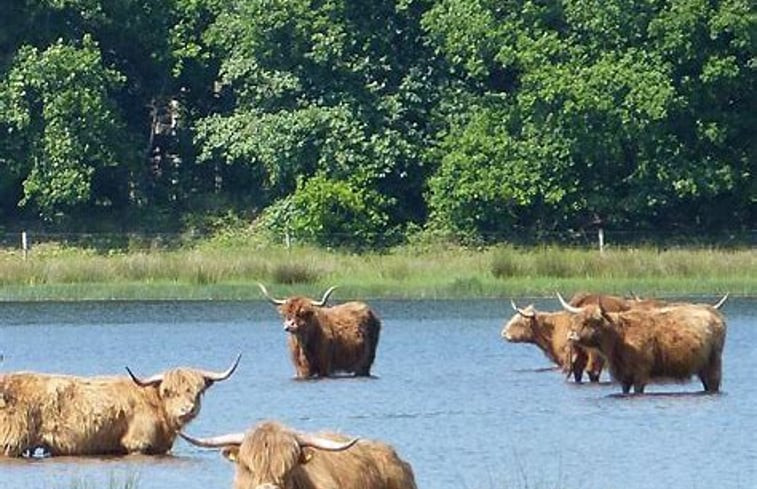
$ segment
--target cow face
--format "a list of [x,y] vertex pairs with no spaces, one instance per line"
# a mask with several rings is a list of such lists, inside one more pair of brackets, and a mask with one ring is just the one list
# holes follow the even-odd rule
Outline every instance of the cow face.
[[503,328],[501,334],[502,338],[510,342],[533,342],[536,337],[536,313],[533,305],[529,305],[526,309],[516,309],[516,313]]
[[156,389],[169,422],[174,429],[179,429],[196,417],[200,409],[202,395],[209,386],[216,382],[228,379],[235,371],[238,366],[241,357],[240,353],[232,364],[226,371],[220,372],[190,368],[176,368],[144,379],[136,376],[127,365],[126,370],[134,383],[141,388],[150,389]]
[[236,463],[235,489],[287,489],[292,485],[289,481],[291,472],[299,465],[306,463],[309,459],[307,452],[301,448],[293,432],[274,423],[264,423],[245,436],[244,440],[240,446],[229,446],[222,450],[223,456]]
[[611,326],[612,320],[600,305],[584,307],[580,312],[573,315],[570,328],[568,335],[569,340],[581,345],[589,347],[598,347],[603,331]]
[[347,450],[358,442],[357,438],[347,441],[338,441],[332,438],[296,432],[276,422],[266,421],[246,433],[237,433],[202,439],[192,437],[180,432],[182,438],[195,445],[210,448],[220,448],[222,454],[236,465],[236,474],[233,489],[293,489],[301,486],[295,482],[309,479],[307,475],[296,473],[301,466],[308,463],[315,451],[337,452]]
[[166,412],[175,425],[180,427],[194,419],[199,412],[201,405],[201,399],[202,395],[212,382],[200,372],[192,369],[174,369],[165,373],[159,387],[159,395],[162,401]]
[[289,333],[302,336],[307,335],[316,312],[315,307],[309,299],[301,298],[293,298],[288,300],[277,308],[282,316],[284,323],[284,330]]

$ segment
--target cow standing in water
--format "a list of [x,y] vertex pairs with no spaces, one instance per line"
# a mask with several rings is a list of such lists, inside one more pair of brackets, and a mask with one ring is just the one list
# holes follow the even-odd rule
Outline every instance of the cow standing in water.
[[319,302],[302,296],[293,296],[286,299],[277,299],[271,296],[263,284],[258,284],[265,297],[277,307],[284,320],[284,329],[288,334],[288,345],[298,378],[305,378],[330,376],[338,372],[353,373],[357,376],[369,376],[378,343],[381,326],[380,320],[371,308],[363,302],[349,302],[331,307],[324,306],[335,287],[330,287]]
[[235,370],[239,361],[239,356],[230,368],[221,373],[189,368],[176,368],[145,379],[138,378],[129,370],[130,377],[82,377],[24,372],[0,374],[0,456],[15,457],[41,449],[53,456],[72,455],[122,455],[134,453],[151,454],[164,454],[170,451],[178,432],[199,413],[202,394],[214,383],[229,378]]
[[567,338],[571,321],[571,314],[563,311],[553,312],[544,312],[538,311],[531,305],[525,308],[518,308],[512,300],[511,305],[516,312],[504,326],[500,336],[509,342],[518,343],[530,343],[536,345],[547,357],[564,371],[572,374],[575,382],[581,382],[585,371],[592,382],[598,382],[604,363],[603,359],[595,350],[578,346],[572,347]]
[[356,438],[350,439],[340,434],[326,433],[316,435],[298,432],[275,422],[266,421],[252,428],[246,433],[238,433],[202,439],[180,434],[190,443],[203,447],[220,449],[222,454],[237,466],[233,489],[417,489],[411,466],[400,458],[392,447],[383,442]]
[[575,344],[598,349],[607,359],[612,377],[621,383],[623,393],[629,393],[632,386],[635,393],[642,393],[649,382],[658,379],[686,380],[696,374],[700,379],[706,392],[719,392],[722,374],[722,352],[725,343],[726,323],[716,307],[703,305],[680,305],[649,309],[636,309],[615,313],[607,311],[601,303],[578,308],[566,303],[558,294],[563,307],[573,315],[568,339]]

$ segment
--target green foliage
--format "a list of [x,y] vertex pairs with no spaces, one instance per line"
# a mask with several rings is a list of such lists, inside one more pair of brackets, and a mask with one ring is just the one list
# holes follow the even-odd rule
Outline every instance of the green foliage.
[[351,185],[347,182],[329,179],[323,175],[317,175],[308,180],[299,179],[297,189],[292,196],[279,202],[272,207],[265,220],[265,226],[280,236],[289,236],[296,241],[327,246],[365,248],[377,247],[388,244],[384,232],[388,218],[384,208],[388,207],[385,198],[378,193]]
[[[589,0],[379,0],[368,2],[293,0],[28,0],[9,3],[0,22],[0,219],[12,229],[30,222],[59,228],[149,228],[188,233],[214,233],[217,243],[251,243],[253,230],[320,245],[362,248],[443,238],[466,243],[510,241],[567,230],[580,232],[596,222],[618,229],[742,230],[753,226],[755,205],[755,12],[748,0],[683,0],[679,1]],[[213,278],[200,273],[197,280],[212,282]]]
[[107,199],[109,195],[93,195],[92,188],[96,173],[119,164],[128,165],[133,159],[130,149],[123,144],[124,125],[108,92],[124,80],[118,73],[103,67],[98,47],[89,36],[85,36],[78,47],[60,41],[43,51],[27,46],[20,49],[0,89],[0,125],[5,129],[2,141],[8,164],[23,178],[24,196],[21,205],[33,205],[47,218],[85,203],[93,203]]
[[536,2],[465,2],[451,0],[438,2],[422,19],[438,51],[470,79],[474,101],[444,136],[438,172],[428,181],[431,225],[470,239],[494,234],[500,239],[523,228],[542,229],[582,227],[598,218],[609,224],[644,228],[670,219],[682,227],[705,224],[710,228],[730,225],[720,217],[726,212],[740,220],[749,217],[748,182],[754,176],[745,163],[753,158],[753,138],[743,130],[755,124],[753,105],[741,96],[754,90],[753,62],[745,49],[749,42],[746,1],[690,2],[569,1],[561,5]]

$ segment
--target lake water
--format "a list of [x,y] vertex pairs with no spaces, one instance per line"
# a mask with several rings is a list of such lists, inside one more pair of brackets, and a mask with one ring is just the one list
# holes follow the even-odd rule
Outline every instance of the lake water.
[[[757,488],[757,300],[732,298],[723,308],[728,327],[721,395],[686,394],[702,391],[698,380],[687,384],[649,385],[649,395],[622,398],[604,372],[601,385],[576,385],[566,381],[559,372],[539,370],[550,364],[533,345],[505,343],[499,336],[503,322],[512,315],[508,301],[371,301],[384,322],[372,379],[332,379],[316,381],[294,381],[280,319],[272,306],[264,302],[148,302],[0,303],[0,352],[5,355],[0,371],[31,370],[82,375],[123,373],[127,363],[138,375],[149,375],[180,364],[223,371],[241,350],[243,358],[235,375],[207,391],[199,416],[185,430],[195,437],[244,430],[263,419],[276,419],[300,430],[335,429],[349,434],[388,441],[413,466],[420,489],[560,489]],[[0,488],[102,489],[136,476],[138,489],[202,489],[231,487],[234,467],[216,452],[197,448],[178,439],[171,457],[71,458],[31,460],[0,460]],[[556,310],[554,300],[535,300],[538,309]]]

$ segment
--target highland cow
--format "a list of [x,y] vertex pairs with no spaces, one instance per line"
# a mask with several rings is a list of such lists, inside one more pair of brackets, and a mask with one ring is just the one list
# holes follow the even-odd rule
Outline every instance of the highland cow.
[[0,456],[17,457],[40,449],[52,456],[73,455],[122,455],[134,453],[151,454],[164,454],[170,451],[178,432],[199,413],[202,394],[215,382],[229,378],[235,370],[239,361],[239,356],[229,369],[221,373],[189,368],[176,368],[145,379],[138,378],[127,368],[130,377],[82,377],[24,372],[0,374]]
[[596,351],[579,346],[574,347],[568,342],[567,337],[571,320],[571,314],[562,311],[556,312],[539,312],[531,304],[524,309],[518,308],[512,300],[511,305],[516,312],[501,330],[501,337],[509,342],[518,343],[531,343],[540,348],[547,357],[564,371],[572,374],[575,382],[581,382],[585,371],[592,382],[598,382],[604,363],[603,359]]
[[351,439],[339,434],[329,433],[315,435],[297,432],[276,422],[266,421],[246,432],[201,439],[181,434],[190,443],[204,447],[220,449],[222,454],[237,466],[233,489],[323,489],[328,488],[351,489],[417,489],[411,466],[400,458],[392,447],[382,442],[355,438]]
[[374,311],[363,302],[350,302],[330,307],[325,306],[329,296],[336,287],[330,287],[319,302],[305,297],[295,296],[284,299],[273,298],[262,284],[258,284],[265,297],[277,307],[284,320],[284,329],[288,334],[288,345],[298,378],[320,377],[331,376],[338,372],[353,373],[357,376],[369,376],[379,339],[381,323]]
[[573,315],[568,339],[574,344],[598,349],[607,360],[611,376],[621,384],[623,393],[629,393],[633,385],[634,393],[642,393],[649,382],[659,379],[685,380],[694,375],[698,375],[706,392],[717,392],[720,387],[722,372],[722,354],[726,333],[726,324],[721,314],[712,306],[683,305],[651,309],[634,309],[616,313],[607,311],[601,303],[578,308],[566,303],[558,296],[565,309]]

